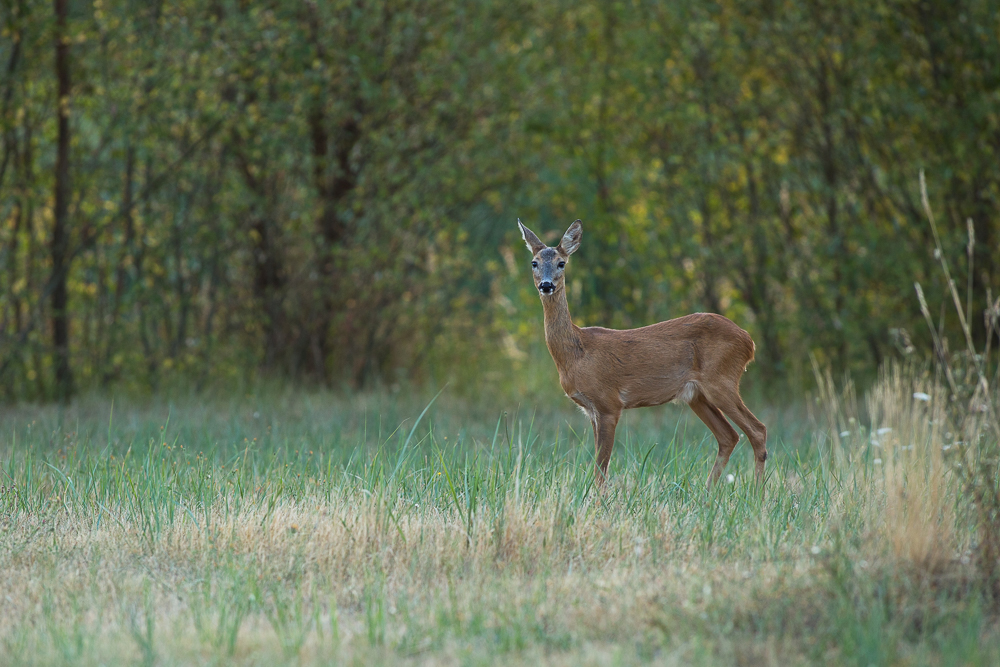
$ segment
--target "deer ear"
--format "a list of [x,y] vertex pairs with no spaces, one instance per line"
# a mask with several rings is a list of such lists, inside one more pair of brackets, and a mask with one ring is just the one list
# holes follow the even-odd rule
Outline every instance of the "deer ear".
[[578,219],[570,226],[562,238],[557,249],[557,250],[566,255],[571,255],[577,250],[580,244],[582,236],[582,221]]
[[522,224],[518,218],[518,223],[522,237],[527,247],[532,254],[533,255],[545,247],[545,246],[532,231]]

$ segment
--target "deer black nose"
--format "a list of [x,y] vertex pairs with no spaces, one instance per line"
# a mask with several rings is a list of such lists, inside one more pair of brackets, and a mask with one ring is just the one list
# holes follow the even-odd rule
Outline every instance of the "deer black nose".
[[552,282],[544,281],[538,284],[538,290],[545,294],[549,294],[554,291],[555,286]]

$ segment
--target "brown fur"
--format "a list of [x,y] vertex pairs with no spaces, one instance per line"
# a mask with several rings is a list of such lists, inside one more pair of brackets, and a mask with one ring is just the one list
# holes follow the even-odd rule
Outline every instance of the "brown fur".
[[688,403],[697,416],[709,427],[719,443],[719,452],[708,482],[709,487],[718,480],[739,438],[726,416],[745,432],[755,452],[755,480],[763,482],[766,456],[766,427],[745,407],[739,392],[740,377],[754,357],[755,346],[749,334],[727,318],[717,314],[697,313],[636,329],[616,330],[599,327],[581,328],[572,323],[565,294],[565,280],[558,262],[565,266],[570,254],[578,247],[582,229],[578,220],[567,232],[553,254],[522,224],[522,234],[533,255],[537,287],[540,275],[546,287],[554,285],[552,293],[542,293],[546,343],[557,368],[563,391],[589,415],[595,434],[597,479],[603,484],[612,450],[617,423],[623,410],[658,405],[678,399]]

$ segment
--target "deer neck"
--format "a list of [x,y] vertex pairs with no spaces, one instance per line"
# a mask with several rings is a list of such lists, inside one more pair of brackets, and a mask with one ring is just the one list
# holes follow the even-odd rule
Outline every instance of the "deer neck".
[[565,288],[561,288],[553,295],[542,299],[544,314],[545,340],[550,353],[560,370],[564,368],[583,355],[583,351],[579,328],[572,323],[567,301]]

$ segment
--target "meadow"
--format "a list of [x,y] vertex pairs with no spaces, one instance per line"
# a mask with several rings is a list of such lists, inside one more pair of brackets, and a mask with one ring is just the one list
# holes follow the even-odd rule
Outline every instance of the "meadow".
[[743,437],[719,486],[704,489],[716,442],[687,408],[673,406],[626,412],[604,492],[594,488],[592,436],[583,417],[567,405],[466,404],[454,393],[338,395],[264,389],[241,397],[81,398],[69,407],[6,407],[0,415],[0,653],[4,664],[619,664],[999,664],[1000,630],[990,493],[996,494],[995,396],[977,414],[956,416],[932,374],[913,369],[886,371],[863,399],[823,379],[817,396],[781,407],[752,406],[770,428],[766,492],[753,486],[750,448]]
[[[655,2],[390,0],[230,2],[18,2],[0,2],[0,509],[0,665],[324,665],[328,664],[597,665],[1000,665],[1000,258],[1000,26],[996,0],[804,3],[749,0]],[[715,489],[704,488],[717,444],[684,405],[627,412],[619,426],[607,485],[595,487],[593,437],[586,420],[559,391],[518,219],[553,244],[575,218],[586,230],[564,287],[574,324],[629,329],[700,311],[725,315],[752,334],[758,354],[742,385],[747,404],[769,429],[767,483],[755,487],[745,438]]]

